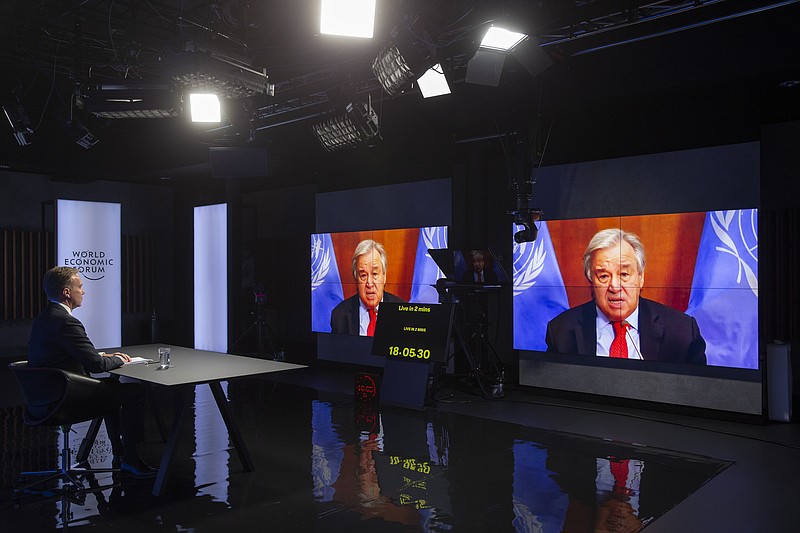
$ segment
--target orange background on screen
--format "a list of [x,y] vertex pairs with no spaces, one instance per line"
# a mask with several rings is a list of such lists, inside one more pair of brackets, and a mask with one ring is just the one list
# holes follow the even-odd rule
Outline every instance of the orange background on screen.
[[352,271],[352,259],[354,251],[359,242],[366,239],[372,239],[383,245],[387,256],[387,273],[385,290],[406,301],[410,299],[413,276],[419,233],[419,229],[415,228],[408,229],[374,230],[369,231],[340,233],[332,233],[331,238],[336,256],[336,260],[343,289],[343,295],[345,299],[356,294],[357,290]]
[[691,213],[554,221],[548,221],[548,227],[566,289],[570,308],[591,300],[590,285],[583,272],[583,254],[593,235],[598,231],[609,228],[619,228],[637,234],[644,245],[646,262],[645,279],[642,296],[682,311],[687,309],[698,249],[706,214],[705,212]]

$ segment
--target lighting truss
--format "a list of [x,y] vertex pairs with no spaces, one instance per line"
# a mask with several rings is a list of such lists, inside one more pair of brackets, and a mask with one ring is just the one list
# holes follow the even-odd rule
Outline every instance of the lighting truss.
[[377,136],[379,131],[378,124],[378,118],[370,103],[357,102],[348,104],[344,114],[331,117],[313,125],[313,131],[321,144],[329,153],[344,148],[354,148]]

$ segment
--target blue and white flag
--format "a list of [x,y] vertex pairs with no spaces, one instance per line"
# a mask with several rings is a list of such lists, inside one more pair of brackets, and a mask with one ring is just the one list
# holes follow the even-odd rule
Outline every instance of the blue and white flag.
[[343,300],[343,289],[336,261],[335,254],[330,234],[326,233],[323,234],[311,234],[311,283],[312,331],[319,332],[331,332],[330,318],[332,309]]
[[[546,351],[545,335],[548,322],[569,307],[566,291],[546,222],[542,221],[539,226],[537,239],[533,242],[515,243],[513,251],[513,275],[514,349]],[[517,231],[516,225],[511,226]]]
[[758,217],[756,208],[743,210],[717,211],[707,213],[698,253],[687,312],[697,320],[701,333],[707,344],[706,353],[708,365],[758,369]]
[[334,501],[335,490],[334,485],[339,476],[344,455],[343,449],[344,443],[337,431],[337,426],[332,419],[332,407],[330,403],[317,400],[312,400],[312,443],[311,476],[313,485],[312,493],[315,500],[321,502],[329,502]]
[[570,497],[555,480],[561,473],[552,471],[547,468],[548,450],[532,442],[517,439],[513,446],[513,488],[512,501],[514,516],[512,524],[516,532],[529,533],[563,532]]
[[417,247],[410,301],[417,303],[435,303],[439,301],[435,285],[438,279],[445,276],[428,252],[428,249],[442,249],[447,248],[447,226],[442,226],[420,228]]

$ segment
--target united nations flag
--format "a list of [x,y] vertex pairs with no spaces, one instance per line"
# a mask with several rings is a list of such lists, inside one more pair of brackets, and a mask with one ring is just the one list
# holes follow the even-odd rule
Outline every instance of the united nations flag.
[[437,281],[443,274],[429,253],[427,249],[442,249],[447,248],[447,227],[443,226],[427,227],[420,228],[418,240],[410,301],[417,303],[438,303],[438,293],[434,287]]
[[312,331],[319,332],[331,332],[330,319],[332,309],[343,300],[343,291],[330,233],[311,235],[311,283]]
[[[532,242],[515,243],[513,253],[513,275],[514,287],[513,298],[514,320],[514,349],[546,351],[545,338],[547,325],[550,320],[568,308],[568,300],[562,277],[546,222],[540,221],[537,239]],[[515,232],[517,226],[512,225]]]
[[756,208],[740,210],[716,211],[707,213],[697,257],[687,314],[694,316],[707,345],[706,352],[708,365],[713,365],[757,369],[758,362],[758,217]]

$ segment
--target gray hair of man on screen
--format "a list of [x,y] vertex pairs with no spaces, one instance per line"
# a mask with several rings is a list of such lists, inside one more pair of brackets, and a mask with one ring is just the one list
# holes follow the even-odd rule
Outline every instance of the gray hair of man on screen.
[[644,247],[640,239],[636,234],[617,228],[609,228],[598,232],[593,236],[589,243],[583,256],[583,264],[585,276],[591,284],[593,282],[591,268],[592,256],[594,252],[607,249],[616,246],[622,241],[626,242],[633,248],[639,274],[643,274],[645,270],[645,252]]
[[381,243],[369,239],[367,240],[363,240],[356,246],[352,260],[352,272],[355,279],[358,279],[357,272],[357,261],[360,256],[376,252],[380,255],[384,275],[386,274],[387,268],[387,258],[385,250]]

